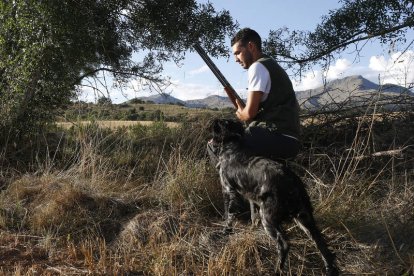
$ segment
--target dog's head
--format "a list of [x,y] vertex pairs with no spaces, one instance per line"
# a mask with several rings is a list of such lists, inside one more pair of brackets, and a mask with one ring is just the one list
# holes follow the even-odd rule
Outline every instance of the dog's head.
[[211,127],[212,139],[214,143],[220,144],[238,140],[244,135],[244,128],[241,122],[231,120],[221,119],[216,119],[212,122]]

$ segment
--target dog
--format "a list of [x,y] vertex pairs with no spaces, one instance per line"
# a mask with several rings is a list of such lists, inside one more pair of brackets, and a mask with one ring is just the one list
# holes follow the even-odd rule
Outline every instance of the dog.
[[281,223],[294,220],[298,225],[315,243],[322,256],[326,271],[326,275],[338,275],[338,270],[335,264],[335,255],[329,250],[328,246],[316,224],[310,199],[302,181],[286,164],[253,154],[243,147],[242,140],[245,131],[243,125],[239,122],[221,119],[216,119],[211,123],[212,141],[217,149],[219,174],[223,192],[225,212],[225,232],[230,233],[237,212],[236,199],[240,194],[250,202],[252,216],[254,220],[254,205],[259,207],[260,220],[266,232],[276,243],[279,256],[278,267],[282,272],[289,248]]

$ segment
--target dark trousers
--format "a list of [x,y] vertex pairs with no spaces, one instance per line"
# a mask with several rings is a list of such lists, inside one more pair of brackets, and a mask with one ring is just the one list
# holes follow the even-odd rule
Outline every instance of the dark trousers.
[[255,154],[276,160],[280,160],[291,159],[295,158],[298,153],[300,149],[300,145],[299,141],[291,137],[286,136],[282,134],[267,129],[262,127],[249,127],[246,131],[243,140],[244,147],[254,154]]
[[[294,138],[260,127],[249,127],[246,131],[242,141],[244,147],[253,154],[266,157],[275,160],[286,160],[295,158],[300,149],[300,142]],[[219,148],[210,142],[207,145],[207,151],[211,160],[214,165],[218,165],[219,159],[218,161]]]

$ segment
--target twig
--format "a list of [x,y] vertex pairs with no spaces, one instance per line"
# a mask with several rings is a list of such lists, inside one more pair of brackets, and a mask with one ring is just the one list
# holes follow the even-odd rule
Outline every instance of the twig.
[[406,147],[393,150],[383,151],[376,152],[368,155],[364,155],[353,157],[357,160],[360,160],[366,158],[374,157],[389,156],[397,156],[401,157],[403,153],[403,151],[410,147],[411,146],[406,146]]
[[382,221],[384,225],[386,230],[392,246],[397,256],[404,265],[406,265],[405,261],[403,260],[398,251],[396,247],[390,232],[387,223],[385,221],[384,216],[382,211],[381,210],[381,215]]

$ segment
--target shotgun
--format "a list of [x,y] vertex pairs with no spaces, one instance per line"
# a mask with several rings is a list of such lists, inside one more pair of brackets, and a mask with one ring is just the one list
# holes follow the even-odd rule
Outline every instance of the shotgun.
[[193,45],[193,47],[205,62],[210,69],[220,82],[223,85],[224,89],[235,108],[239,108],[238,107],[236,103],[236,99],[238,100],[242,108],[246,107],[244,102],[237,93],[224,76],[209,57],[203,48],[197,43]]

